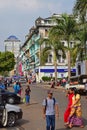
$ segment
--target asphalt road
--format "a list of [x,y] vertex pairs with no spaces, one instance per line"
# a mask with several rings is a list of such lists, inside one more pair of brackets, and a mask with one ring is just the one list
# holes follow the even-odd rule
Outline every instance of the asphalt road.
[[[23,112],[23,119],[17,122],[15,126],[16,127],[8,128],[0,128],[2,130],[43,130],[47,129],[45,127],[45,121],[42,117],[42,103],[43,99],[47,96],[47,91],[48,87],[43,85],[33,84],[35,85],[31,85],[31,97],[30,104],[31,105],[27,106],[23,103],[19,105],[22,108]],[[64,127],[63,116],[63,115],[67,105],[67,98],[65,96],[65,92],[60,88],[58,89],[54,89],[54,93],[53,96],[57,99],[59,106],[59,119],[56,119],[56,130],[68,130]],[[84,96],[82,96],[81,99],[83,115],[83,118],[85,127],[83,128],[73,127],[72,130],[78,130],[80,129],[87,130],[87,98],[86,100]],[[24,96],[24,92],[25,86],[22,93],[22,97]]]

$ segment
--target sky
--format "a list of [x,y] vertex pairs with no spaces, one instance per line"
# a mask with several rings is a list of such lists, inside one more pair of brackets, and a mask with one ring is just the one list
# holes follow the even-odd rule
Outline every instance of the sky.
[[29,33],[29,29],[33,26],[35,25],[35,21],[39,16],[43,18],[46,18],[50,16],[55,13],[58,14],[66,13],[71,14],[72,12],[72,10],[76,0],[0,0],[0,51],[4,51],[4,40],[6,40],[9,36],[13,35],[17,37],[22,43],[23,44],[25,40],[25,36]]

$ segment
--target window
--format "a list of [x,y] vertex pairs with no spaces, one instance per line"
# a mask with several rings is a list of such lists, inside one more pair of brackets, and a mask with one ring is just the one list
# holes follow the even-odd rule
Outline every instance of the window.
[[60,54],[58,59],[59,63],[61,63],[61,56]]
[[45,37],[48,37],[48,31],[49,30],[45,29]]
[[81,67],[79,63],[78,65],[78,75],[82,74],[81,73]]
[[50,54],[48,58],[48,63],[52,63],[52,55]]
[[74,46],[74,42],[70,42],[70,48],[73,48]]

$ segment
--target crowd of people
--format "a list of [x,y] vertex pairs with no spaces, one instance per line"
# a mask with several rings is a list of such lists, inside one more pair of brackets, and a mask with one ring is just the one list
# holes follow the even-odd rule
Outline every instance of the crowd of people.
[[[58,79],[56,85],[58,86],[62,86],[64,88],[67,82],[67,79],[65,78],[63,78],[59,80]],[[51,79],[51,88],[54,88],[55,86],[55,80],[53,79]]]
[[[66,109],[64,113],[64,126],[67,128],[71,128],[77,126],[81,128],[84,128],[84,125],[82,117],[82,112],[81,101],[81,97],[76,88],[69,88],[69,89],[65,91],[67,91],[66,96],[68,99],[68,104]],[[42,106],[43,104],[43,118],[47,119],[46,120],[46,130],[55,130],[55,117],[59,118],[59,106],[57,101],[53,96],[53,90],[55,83],[54,85],[54,80],[52,80],[51,87],[51,89],[47,91],[47,96],[43,101]],[[30,95],[31,91],[29,83],[27,83],[25,88],[24,91],[25,104],[28,105],[30,104]],[[14,91],[14,93],[19,94],[21,96],[23,89],[22,85],[18,81],[14,81],[13,87]],[[0,88],[3,89],[8,89],[4,86],[6,85],[2,83],[0,79]],[[87,92],[87,81],[85,84],[85,89]],[[64,83],[65,86],[66,81],[64,78],[62,82]],[[87,94],[86,97],[87,99]]]
[[10,85],[12,83],[11,80],[0,78],[0,88],[3,89],[7,89]]
[[[23,88],[20,82],[18,81],[14,81],[13,84],[14,85],[11,84],[12,87],[13,86],[13,90],[15,94],[19,95],[21,97],[22,96],[22,92],[24,92],[24,93],[23,96],[24,94],[25,103],[27,106],[30,102],[30,93],[31,91],[29,83],[27,83],[25,89],[24,87],[24,91]],[[7,80],[4,80],[0,78],[0,89],[2,89],[7,90],[8,88],[9,87],[10,87],[10,83],[9,85]]]

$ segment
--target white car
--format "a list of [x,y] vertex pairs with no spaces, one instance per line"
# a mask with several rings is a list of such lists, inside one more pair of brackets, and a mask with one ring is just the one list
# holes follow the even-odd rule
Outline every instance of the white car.
[[86,95],[85,86],[84,84],[75,84],[69,85],[71,84],[66,84],[65,89],[68,90],[70,88],[76,88],[79,94],[82,95]]
[[84,84],[69,84],[67,83],[65,87],[65,89],[74,88],[78,89],[76,90],[83,89],[84,89]]
[[65,89],[68,89],[72,87],[76,88],[78,90],[79,94],[84,95],[86,94],[85,85],[85,84],[87,80],[87,75],[81,75],[77,76],[74,76],[70,77],[70,84],[67,83],[65,87]]
[[22,109],[18,106],[9,104],[0,104],[0,124],[3,126],[9,126],[10,127],[14,126],[16,121],[20,119],[22,119],[22,115],[23,115]]

